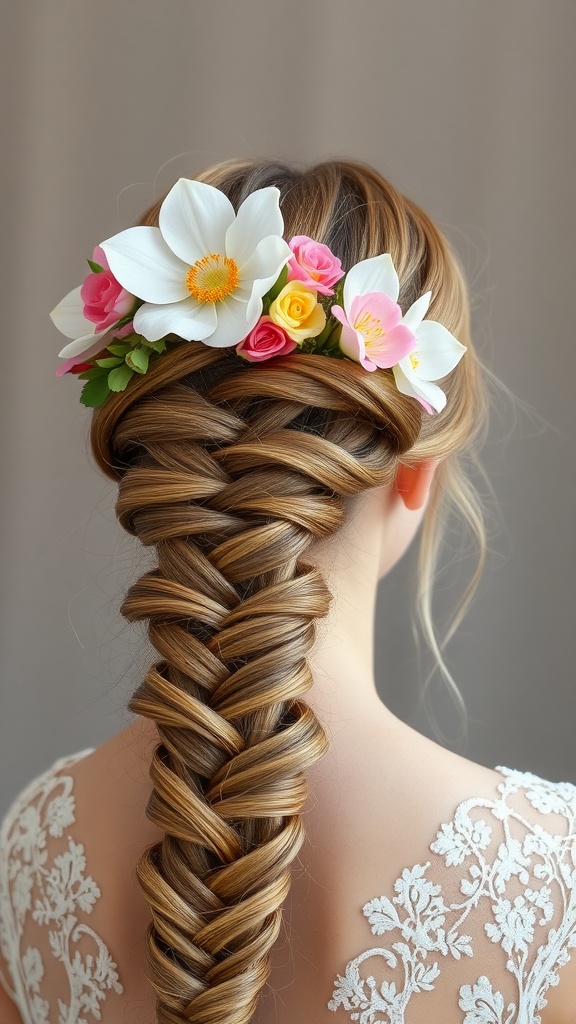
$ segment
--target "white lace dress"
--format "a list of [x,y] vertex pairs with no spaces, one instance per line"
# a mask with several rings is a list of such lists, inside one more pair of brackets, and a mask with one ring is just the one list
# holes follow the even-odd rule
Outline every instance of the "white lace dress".
[[[451,820],[441,824],[429,847],[432,856],[425,863],[408,866],[396,880],[393,892],[379,893],[360,909],[366,919],[366,949],[345,965],[336,965],[327,1007],[339,1019],[368,1024],[410,1024],[412,1008],[431,997],[448,963],[460,962],[462,983],[455,988],[452,1020],[468,1024],[540,1024],[548,988],[558,983],[558,971],[570,958],[570,949],[576,945],[576,787],[570,783],[546,781],[532,774],[498,767],[502,777],[496,799],[471,798],[459,804]],[[72,777],[65,770],[90,750],[59,760],[22,792],[6,815],[0,834],[0,948],[7,972],[0,981],[19,1009],[24,1024],[90,1024],[105,1018],[105,999],[112,992],[123,994],[121,973],[102,938],[90,926],[90,916],[102,892],[89,872],[82,843],[74,840],[75,808]],[[53,1006],[42,989],[47,957],[54,957],[64,968],[65,987]],[[500,966],[497,983],[481,969],[488,959],[477,951],[481,941],[497,948]],[[532,808],[529,816],[522,814],[521,806]],[[48,941],[40,942],[44,928]]]

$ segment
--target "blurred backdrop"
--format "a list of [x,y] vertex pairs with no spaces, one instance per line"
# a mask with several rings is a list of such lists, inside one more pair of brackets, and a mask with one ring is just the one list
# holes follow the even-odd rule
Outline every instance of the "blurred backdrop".
[[[343,155],[372,163],[439,221],[459,253],[471,285],[476,343],[487,366],[535,412],[530,414],[497,397],[484,462],[495,496],[480,482],[489,506],[491,535],[489,567],[472,610],[446,654],[467,706],[470,726],[465,755],[490,766],[502,764],[576,782],[574,635],[575,504],[574,445],[575,327],[571,309],[575,280],[574,125],[576,6],[573,0],[109,0],[21,0],[3,9],[2,209],[1,520],[0,814],[17,788],[57,757],[98,743],[127,723],[126,700],[150,659],[142,634],[117,617],[123,589],[143,568],[132,540],[123,536],[114,519],[114,488],[98,475],[87,454],[88,413],[78,402],[80,386],[72,376],[56,379],[57,353],[64,343],[47,315],[63,295],[82,281],[94,244],[134,222],[142,210],[176,181],[222,158],[257,155],[310,161]],[[398,716],[434,736],[418,697],[430,662],[415,651],[410,621],[416,561],[412,551],[382,585],[378,610],[377,676],[383,698]],[[451,538],[436,608],[440,627],[472,566],[457,536]],[[432,704],[448,745],[455,737],[456,718],[439,685],[431,684]]]

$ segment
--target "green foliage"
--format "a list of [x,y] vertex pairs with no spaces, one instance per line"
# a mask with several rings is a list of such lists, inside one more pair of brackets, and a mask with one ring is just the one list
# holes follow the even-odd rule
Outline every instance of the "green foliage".
[[267,314],[271,304],[280,293],[287,283],[288,277],[288,266],[286,265],[281,271],[279,276],[273,286],[263,297],[263,313]]
[[83,372],[77,375],[79,379],[86,380],[91,380],[96,379],[102,377],[107,377],[108,371],[103,368],[100,368],[95,366],[90,369]]
[[117,344],[113,343],[107,346],[107,350],[115,356],[123,358],[129,352],[131,347],[129,343],[120,342]]
[[89,259],[87,261],[89,266],[93,273],[97,273],[96,274],[104,272],[104,268],[97,263]]
[[108,386],[111,391],[116,392],[124,391],[135,371],[124,363],[120,366],[110,372],[108,376]]
[[[106,373],[89,380],[85,383],[81,393],[80,400],[82,404],[88,407],[98,407],[104,404],[110,393]],[[82,377],[86,376],[83,373]]]
[[147,373],[151,352],[140,346],[132,348],[125,358],[126,365],[136,372],[142,374]]
[[98,367],[106,368],[110,369],[119,366],[123,363],[123,359],[116,356],[113,356],[95,360]]
[[163,353],[166,349],[167,342],[165,338],[159,340],[154,342],[148,340],[140,336],[135,336],[140,339],[140,343],[142,346],[151,350],[158,354]]

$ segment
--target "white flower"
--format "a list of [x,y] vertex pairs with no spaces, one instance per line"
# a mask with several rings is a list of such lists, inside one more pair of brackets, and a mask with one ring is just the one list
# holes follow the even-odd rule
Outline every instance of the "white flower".
[[279,189],[272,187],[257,190],[247,197],[235,215],[231,202],[221,191],[205,183],[181,178],[168,193],[160,209],[159,227],[139,226],[127,229],[101,243],[113,274],[123,287],[145,302],[134,315],[134,331],[155,342],[171,332],[186,340],[197,340],[214,347],[234,346],[245,338],[255,325],[262,311],[262,298],[276,280],[282,268],[293,254],[282,237],[283,221],[279,206]]
[[66,359],[80,361],[80,357],[86,359],[98,353],[105,347],[105,343],[99,343],[109,329],[98,331],[95,324],[87,319],[83,313],[84,304],[80,294],[82,286],[78,286],[66,295],[51,312],[50,316],[56,327],[67,337],[73,340],[60,351],[59,356]]
[[431,301],[431,292],[428,291],[412,304],[402,319],[402,323],[412,331],[416,339],[415,348],[392,368],[397,386],[401,393],[415,397],[429,412],[442,410],[446,403],[446,397],[441,388],[431,382],[440,379],[453,370],[467,349],[441,324],[435,321],[423,319]]

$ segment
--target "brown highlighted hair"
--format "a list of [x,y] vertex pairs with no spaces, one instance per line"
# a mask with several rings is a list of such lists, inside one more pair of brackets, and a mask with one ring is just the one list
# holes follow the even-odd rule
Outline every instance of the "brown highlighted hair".
[[[325,162],[305,172],[280,163],[245,161],[219,164],[198,177],[226,192],[236,209],[251,191],[270,185],[279,187],[286,238],[302,233],[327,244],[347,268],[363,259],[389,251],[399,274],[402,310],[429,289],[433,295],[428,317],[442,322],[469,350],[442,385],[447,395],[446,409],[433,417],[397,390],[391,371],[367,372],[355,362],[295,352],[256,366],[242,361],[233,351],[188,341],[170,348],[147,372],[93,414],[92,447],[102,470],[120,482],[117,512],[122,526],[156,551],[157,565],[130,588],[121,610],[128,621],[145,620],[158,657],[129,703],[131,710],[156,722],[159,740],[150,769],[154,789],[147,815],[165,833],[162,842],[143,853],[137,875],[151,910],[148,950],[159,1024],[248,1024],[270,970],[269,952],[279,933],[283,903],[289,890],[292,864],[305,838],[301,812],[307,795],[306,770],[327,752],[328,736],[304,697],[312,682],[308,663],[317,620],[327,613],[331,596],[326,582],[305,556],[311,542],[333,535],[353,511],[355,494],[393,481],[398,466],[429,458],[442,459],[422,538],[421,616],[431,642],[430,590],[440,535],[442,500],[455,499],[479,537],[482,557],[483,525],[473,492],[458,469],[458,455],[471,446],[484,419],[484,387],[470,337],[468,296],[460,268],[444,236],[426,214],[371,168],[351,162]],[[141,219],[143,224],[157,225],[159,202]]]

